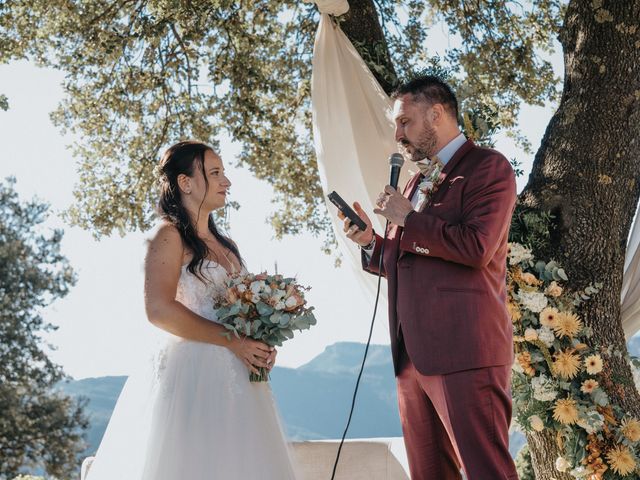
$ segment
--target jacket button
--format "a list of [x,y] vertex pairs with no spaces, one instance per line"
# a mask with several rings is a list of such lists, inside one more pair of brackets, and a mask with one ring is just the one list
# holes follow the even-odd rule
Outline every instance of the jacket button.
[[425,248],[424,251],[424,253],[428,255],[430,252],[428,248]]

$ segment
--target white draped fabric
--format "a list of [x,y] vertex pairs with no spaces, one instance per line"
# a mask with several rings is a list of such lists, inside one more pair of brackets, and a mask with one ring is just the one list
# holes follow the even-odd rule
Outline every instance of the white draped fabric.
[[622,325],[627,339],[631,338],[634,334],[640,331],[640,248],[640,223],[636,214],[636,217],[627,246],[622,288],[621,293],[621,300],[622,304],[621,309]]
[[[332,21],[328,14],[339,15],[348,11],[348,2],[344,0],[317,0],[318,7],[322,14],[314,45],[312,92],[314,142],[322,184],[325,195],[335,190],[349,203],[357,200],[372,217],[376,231],[381,233],[384,226],[380,217],[374,218],[372,214],[375,198],[388,181],[389,167],[387,157],[396,150],[390,100],[344,33]],[[622,290],[622,322],[626,337],[630,338],[640,329],[640,224],[636,221],[629,241]],[[361,271],[359,250],[342,234],[342,223],[337,217],[337,209],[328,203],[340,249],[370,292],[375,292],[375,278]],[[408,176],[406,165],[399,184],[406,182]],[[386,296],[383,292],[380,299],[385,302]],[[601,279],[605,285],[608,279]]]
[[[326,195],[335,190],[350,204],[357,200],[370,216],[377,232],[382,233],[384,226],[383,219],[373,215],[374,201],[384,186],[388,183],[389,171],[388,157],[396,150],[393,121],[391,115],[391,101],[379,85],[355,49],[339,27],[335,25],[327,14],[322,14],[314,46],[312,90],[314,141],[323,189]],[[361,271],[359,249],[342,234],[342,223],[337,217],[335,207],[327,201],[341,251],[371,292],[375,291],[376,278]],[[381,294],[382,305],[386,304],[386,293]]]

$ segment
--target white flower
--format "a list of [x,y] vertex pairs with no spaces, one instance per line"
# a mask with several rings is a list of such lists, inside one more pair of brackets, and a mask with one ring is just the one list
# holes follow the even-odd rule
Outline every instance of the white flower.
[[251,298],[252,303],[257,304],[260,300],[260,296],[258,294],[254,293]]
[[541,432],[544,428],[544,424],[541,418],[537,415],[533,415],[528,419],[530,424],[534,431],[539,432]]
[[563,457],[558,457],[555,463],[555,467],[558,471],[562,472],[566,472],[571,466],[567,460]]
[[524,373],[522,366],[516,357],[513,364],[512,365],[512,371],[518,373]]
[[275,304],[274,308],[277,310],[284,310],[285,308],[285,303],[283,301],[279,301]]
[[508,256],[510,265],[515,265],[525,261],[533,259],[532,251],[517,243],[508,243],[509,251]]
[[297,300],[294,296],[287,298],[285,302],[285,306],[288,308],[291,308],[297,305]]
[[263,281],[253,281],[250,286],[251,291],[255,294],[259,293],[262,289],[263,290],[266,285],[267,284]]
[[418,187],[420,191],[425,192],[432,190],[434,186],[433,182],[429,180],[425,179],[420,183]]
[[604,425],[604,418],[601,414],[596,411],[592,411],[587,413],[584,417],[581,416],[578,421],[577,424],[585,430],[589,434],[601,431]]
[[543,374],[539,376],[533,377],[531,380],[531,386],[533,390],[533,396],[536,400],[545,402],[552,401],[557,397],[558,393],[555,383],[553,380]]
[[519,294],[520,303],[523,304],[521,305],[532,312],[537,313],[541,312],[547,305],[548,301],[546,297],[543,293],[537,292],[523,292]]
[[246,291],[246,287],[245,285],[241,283],[242,284],[238,284],[236,288],[239,293],[242,293]]
[[591,475],[592,475],[592,472],[588,470],[583,466],[578,466],[569,472],[572,477],[580,479],[582,478],[586,478]]
[[538,339],[545,344],[548,348],[552,347],[555,337],[554,333],[550,328],[546,326],[542,326],[538,331],[537,329]]

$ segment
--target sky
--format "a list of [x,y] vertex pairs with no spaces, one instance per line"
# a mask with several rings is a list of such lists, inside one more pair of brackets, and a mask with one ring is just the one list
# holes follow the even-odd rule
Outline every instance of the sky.
[[[108,375],[127,375],[145,360],[159,337],[157,329],[146,321],[142,297],[143,277],[142,265],[147,234],[139,232],[95,240],[89,232],[65,224],[60,214],[73,203],[72,189],[78,178],[73,157],[67,147],[75,139],[62,135],[48,117],[62,99],[62,73],[20,61],[0,66],[0,93],[7,95],[11,109],[6,112],[0,111],[0,140],[4,150],[0,159],[0,178],[16,176],[16,188],[22,200],[37,198],[51,204],[51,215],[46,224],[47,228],[61,227],[65,230],[62,251],[76,271],[79,280],[69,294],[46,308],[42,313],[46,321],[57,326],[58,330],[45,337],[56,348],[49,355],[64,368],[65,372],[76,379]],[[339,341],[366,342],[373,306],[373,298],[360,284],[358,277],[344,261],[343,267],[335,268],[334,257],[322,253],[320,240],[306,234],[286,237],[280,241],[274,239],[272,230],[267,220],[275,207],[270,203],[274,192],[266,182],[255,179],[247,169],[235,167],[239,147],[227,138],[222,138],[220,152],[233,185],[231,199],[240,203],[241,209],[231,212],[231,236],[238,245],[249,269],[254,272],[273,269],[277,260],[279,273],[297,277],[300,283],[313,287],[308,296],[309,303],[315,306],[318,324],[308,331],[302,332],[279,349],[278,365],[296,367],[309,361],[330,345]],[[553,111],[552,107],[524,107],[520,117],[521,126],[536,151]],[[518,179],[519,191],[526,183],[533,159],[517,149],[509,139],[499,135],[496,148],[508,157],[521,160],[526,174]],[[377,316],[372,343],[389,344],[387,315],[383,308]],[[557,55],[553,62],[557,72],[562,66]]]

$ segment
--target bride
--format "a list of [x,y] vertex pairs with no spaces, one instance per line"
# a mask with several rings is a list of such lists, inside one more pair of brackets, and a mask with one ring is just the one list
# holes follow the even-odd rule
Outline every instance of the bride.
[[210,212],[224,206],[230,183],[225,174],[221,159],[208,145],[193,141],[177,143],[166,151],[159,166],[161,189],[159,207],[162,223],[149,243],[145,264],[145,303],[148,319],[152,324],[169,333],[168,338],[148,372],[129,378],[119,399],[86,480],[283,480],[296,478],[268,382],[250,383],[248,371],[261,367],[272,368],[277,352],[266,344],[250,339],[223,336],[224,328],[216,322],[214,299],[229,274],[246,272],[237,246],[217,230]]

